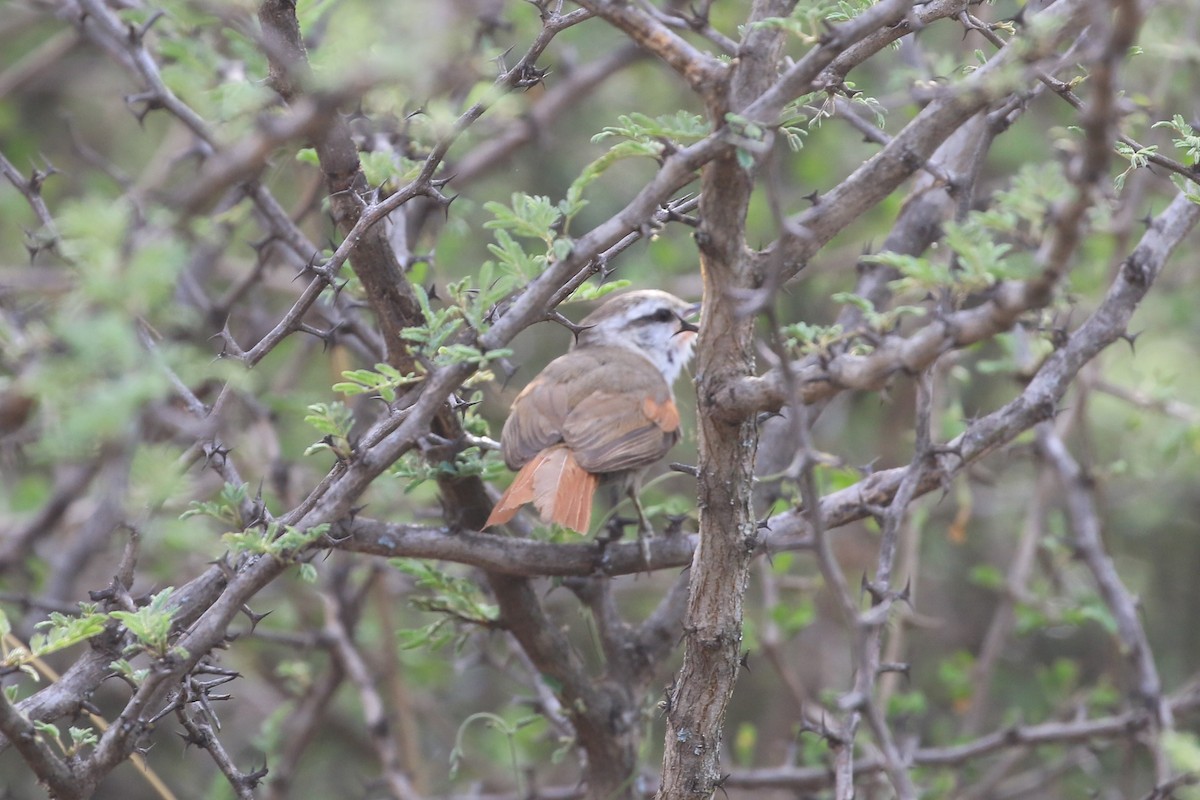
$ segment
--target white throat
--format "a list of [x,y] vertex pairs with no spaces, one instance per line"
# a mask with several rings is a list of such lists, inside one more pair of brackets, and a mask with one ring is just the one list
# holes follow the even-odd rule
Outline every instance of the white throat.
[[605,343],[614,346],[619,346],[639,354],[651,362],[660,373],[669,387],[673,385],[691,358],[696,334],[689,331],[682,331],[673,335],[672,340],[665,343],[652,343],[648,346],[632,337],[621,338]]

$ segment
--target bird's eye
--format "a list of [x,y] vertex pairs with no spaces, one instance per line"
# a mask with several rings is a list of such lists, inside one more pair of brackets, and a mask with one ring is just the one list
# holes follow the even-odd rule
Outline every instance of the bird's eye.
[[660,308],[651,315],[649,315],[650,319],[660,323],[672,321],[675,317],[674,312],[667,308]]

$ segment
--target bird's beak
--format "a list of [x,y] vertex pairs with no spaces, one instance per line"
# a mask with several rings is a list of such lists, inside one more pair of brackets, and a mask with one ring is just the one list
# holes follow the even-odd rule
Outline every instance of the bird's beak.
[[699,324],[690,321],[690,318],[696,317],[700,314],[701,307],[701,303],[694,303],[687,308],[680,316],[680,332],[688,332],[695,333],[699,332]]

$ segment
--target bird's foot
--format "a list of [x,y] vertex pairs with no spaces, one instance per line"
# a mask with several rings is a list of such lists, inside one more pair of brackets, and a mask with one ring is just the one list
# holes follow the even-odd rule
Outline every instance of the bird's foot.
[[597,573],[607,575],[611,573],[612,565],[610,545],[624,537],[626,525],[631,524],[631,520],[623,519],[619,517],[612,516],[597,533],[595,540],[598,550],[596,564]]
[[656,535],[653,527],[643,514],[635,518],[614,516],[613,515],[605,525],[596,541],[601,549],[602,559],[607,562],[608,558],[607,547],[624,537],[626,528],[630,526],[636,526],[640,553],[644,570],[649,572],[651,564],[651,540]]
[[639,520],[632,518],[624,517],[613,515],[607,522],[604,527],[603,539],[609,543],[617,541],[624,537],[626,528],[631,525],[638,524]]
[[644,570],[649,573],[651,570],[651,541],[655,536],[655,532],[653,527],[644,515],[640,515],[638,522],[638,542]]
[[642,559],[643,566],[646,572],[651,572],[651,540],[654,534],[653,529],[645,528],[639,526],[638,537],[639,548]]

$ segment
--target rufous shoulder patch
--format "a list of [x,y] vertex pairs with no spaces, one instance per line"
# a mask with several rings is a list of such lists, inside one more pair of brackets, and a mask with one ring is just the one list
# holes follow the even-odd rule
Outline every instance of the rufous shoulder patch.
[[651,397],[646,397],[643,403],[643,412],[647,418],[654,422],[663,432],[670,433],[678,429],[680,424],[680,416],[673,400],[668,399],[660,404]]

